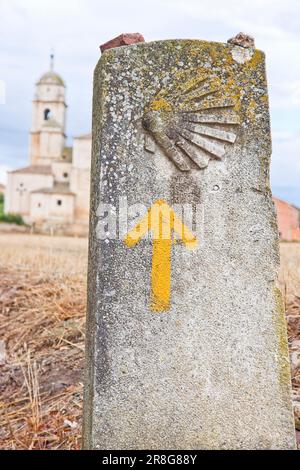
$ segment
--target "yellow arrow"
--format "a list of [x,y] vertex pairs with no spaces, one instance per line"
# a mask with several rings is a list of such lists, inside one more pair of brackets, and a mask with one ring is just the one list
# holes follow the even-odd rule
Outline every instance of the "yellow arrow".
[[152,261],[151,284],[151,310],[158,312],[165,311],[170,308],[171,268],[171,249],[173,232],[175,232],[189,250],[198,246],[198,240],[194,235],[182,222],[175,213],[173,209],[163,200],[157,200],[150,208],[147,213],[133,229],[128,232],[124,241],[128,248],[134,247],[151,229],[153,236],[153,250]]

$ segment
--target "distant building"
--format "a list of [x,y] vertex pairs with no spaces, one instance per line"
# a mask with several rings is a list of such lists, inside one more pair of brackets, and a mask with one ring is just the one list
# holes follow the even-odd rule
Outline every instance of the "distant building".
[[298,208],[292,205],[287,202],[277,198],[273,197],[277,213],[279,233],[281,239],[287,241],[300,241],[300,213]]
[[8,173],[7,187],[5,194],[5,213],[19,213],[27,223],[44,228],[54,227],[74,233],[85,234],[88,230],[91,151],[91,135],[87,134],[74,138],[73,147],[66,147],[65,123],[66,119],[65,85],[61,77],[53,71],[53,56],[51,56],[51,66],[49,71],[43,75],[37,83],[33,101],[32,124],[30,134],[29,155],[30,165],[26,167]]
[[0,194],[4,194],[5,192],[6,187],[2,184],[0,182]]

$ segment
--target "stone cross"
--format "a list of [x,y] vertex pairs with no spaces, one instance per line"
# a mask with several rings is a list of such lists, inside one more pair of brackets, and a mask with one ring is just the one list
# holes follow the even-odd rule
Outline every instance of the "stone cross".
[[[269,183],[271,144],[268,99],[264,54],[254,48],[254,43],[241,37],[226,44],[193,40],[169,40],[129,45],[106,47],[94,75],[93,140],[87,334],[87,372],[84,409],[84,448],[100,449],[295,449],[295,438],[290,393],[290,373],[283,305],[276,281],[279,258],[277,228]],[[122,34],[120,45],[127,44]]]

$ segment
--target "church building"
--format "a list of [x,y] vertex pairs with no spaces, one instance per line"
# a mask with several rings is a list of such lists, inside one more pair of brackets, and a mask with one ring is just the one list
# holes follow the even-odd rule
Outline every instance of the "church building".
[[32,123],[30,132],[29,153],[29,166],[12,171],[8,173],[7,184],[5,195],[5,213],[21,214],[26,223],[46,231],[52,230],[81,235],[87,234],[88,230],[91,151],[91,134],[82,135],[74,138],[72,147],[67,147],[65,130],[66,114],[65,84],[61,77],[53,71],[53,56],[51,56],[51,66],[49,71],[43,75],[36,84],[32,113]]

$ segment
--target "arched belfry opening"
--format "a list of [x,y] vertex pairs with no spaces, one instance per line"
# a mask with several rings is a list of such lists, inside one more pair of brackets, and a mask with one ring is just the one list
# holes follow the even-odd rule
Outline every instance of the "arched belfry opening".
[[48,108],[47,107],[44,111],[44,120],[46,121],[50,119],[51,117],[51,110]]

